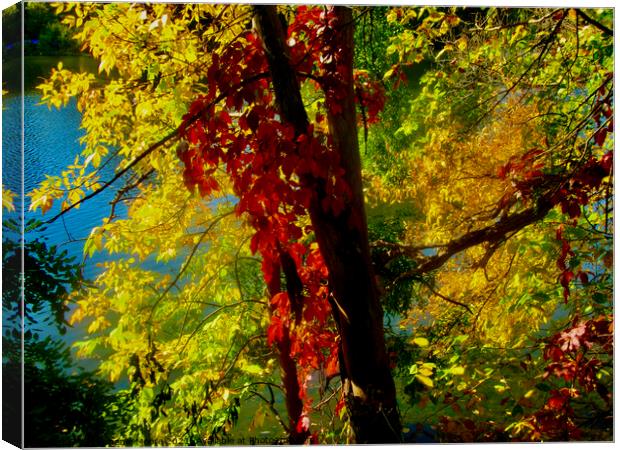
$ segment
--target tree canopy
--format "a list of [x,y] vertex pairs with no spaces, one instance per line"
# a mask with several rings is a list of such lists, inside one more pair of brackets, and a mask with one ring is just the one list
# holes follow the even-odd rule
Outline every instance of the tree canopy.
[[[99,359],[99,372],[113,382],[127,382],[124,408],[132,413],[114,437],[114,443],[129,445],[202,445],[255,434],[269,424],[277,424],[289,443],[396,442],[421,439],[431,426],[433,438],[446,442],[612,439],[613,273],[613,38],[611,10],[546,9],[277,6],[192,4],[58,3],[55,10],[108,77],[69,72],[60,63],[40,87],[44,104],[60,108],[75,97],[85,131],[82,154],[62,174],[51,174],[31,195],[31,205],[54,220],[106,189],[117,192],[107,218],[91,232],[83,247],[86,259],[98,251],[109,255],[96,279],[71,293],[71,324],[87,323],[88,337],[74,344],[79,356]],[[100,170],[114,165],[114,177],[101,179]]]

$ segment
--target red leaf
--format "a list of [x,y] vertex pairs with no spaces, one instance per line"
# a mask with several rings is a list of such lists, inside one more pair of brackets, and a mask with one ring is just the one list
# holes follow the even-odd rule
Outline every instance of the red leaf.
[[571,270],[567,269],[568,270],[564,270],[560,276],[560,283],[564,288],[564,297],[565,301],[567,300],[570,293],[569,287],[570,281],[574,278],[574,274]]
[[247,123],[250,129],[254,132],[256,132],[257,128],[258,128],[260,116],[258,112],[257,113],[257,109],[255,106],[247,115]]
[[550,359],[557,362],[558,361],[562,360],[564,357],[564,353],[560,348],[555,345],[551,345],[546,348],[544,354],[544,358],[546,359]]
[[270,303],[274,309],[280,310],[281,309],[288,309],[289,303],[288,293],[286,292],[280,292],[276,294],[275,294],[270,301]]
[[547,402],[547,406],[552,409],[555,410],[559,410],[563,408],[567,400],[566,398],[560,395],[558,395],[551,397]]
[[501,166],[500,167],[498,170],[498,177],[501,179],[505,179],[511,168],[511,164],[510,162],[506,164]]
[[336,354],[329,357],[328,360],[325,372],[325,376],[329,377],[333,376],[339,373],[339,364],[337,355],[337,351]]
[[267,330],[267,339],[268,345],[272,345],[275,342],[279,342],[283,339],[284,335],[285,323],[280,317],[273,315],[271,318],[271,322]]
[[607,129],[605,128],[601,128],[596,132],[594,136],[594,140],[597,145],[602,146],[605,141],[607,134]]
[[605,171],[607,175],[609,174],[611,169],[613,165],[613,153],[609,150],[601,159],[601,163],[600,161],[601,166]]
[[562,212],[569,215],[570,218],[578,218],[581,214],[581,208],[578,201],[574,199],[568,200],[564,199],[562,202]]
[[251,239],[250,245],[250,249],[252,254],[256,254],[256,252],[258,248],[260,238],[259,233],[255,233],[253,237]]
[[310,426],[310,421],[309,417],[305,414],[304,414],[302,415],[301,415],[298,421],[296,428],[297,433],[300,433],[308,431]]
[[335,412],[336,416],[339,416],[340,412],[345,405],[345,400],[343,396],[337,403],[335,407]]

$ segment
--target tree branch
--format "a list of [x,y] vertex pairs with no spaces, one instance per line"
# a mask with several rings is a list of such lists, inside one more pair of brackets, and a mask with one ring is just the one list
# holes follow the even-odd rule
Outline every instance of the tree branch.
[[142,153],[138,156],[129,164],[124,168],[118,172],[109,180],[100,187],[76,202],[70,205],[65,209],[60,212],[44,223],[49,224],[79,205],[84,202],[94,197],[106,189],[130,170],[151,153],[169,141],[176,137],[178,133],[178,128],[150,146]]
[[126,185],[118,191],[114,199],[110,202],[111,210],[108,219],[109,223],[115,216],[115,212],[117,203],[121,200],[123,195],[128,192],[132,189],[137,187],[151,175],[155,172],[155,169],[151,169],[141,176],[138,180],[133,183]]
[[222,305],[205,316],[194,330],[187,339],[183,347],[179,350],[179,354],[183,353],[189,343],[207,321],[222,311],[229,308],[233,308],[247,303],[259,303],[264,305],[264,303],[262,302],[250,300],[243,300],[236,303]]
[[554,205],[542,198],[537,207],[532,207],[518,213],[503,218],[493,225],[474,231],[467,233],[460,237],[442,246],[447,250],[434,256],[427,258],[420,266],[413,270],[401,274],[394,281],[394,283],[402,280],[416,277],[439,268],[453,256],[471,247],[486,242],[495,242],[502,239],[508,234],[521,229],[544,218]]
[[498,26],[490,28],[484,28],[478,27],[469,29],[469,31],[474,32],[488,32],[499,31],[505,29],[514,28],[518,26],[537,24],[546,20],[550,18],[554,15],[559,11],[561,11],[561,7],[553,10],[547,14],[537,19],[533,19],[528,21],[522,21]]
[[442,294],[434,289],[431,284],[423,280],[423,284],[425,284],[431,292],[434,295],[446,301],[455,305],[460,306],[466,309],[469,313],[473,315],[473,311],[471,310],[469,306],[463,303],[452,299]]
[[472,127],[480,123],[496,109],[521,82],[530,72],[536,65],[540,66],[554,39],[558,33],[563,22],[567,14],[566,11],[557,23],[549,35],[544,38],[532,47],[532,50],[539,46],[543,46],[537,58],[532,61],[525,70],[518,78],[488,110],[480,116],[476,122]]
[[251,391],[252,394],[258,397],[264,401],[268,406],[270,410],[284,430],[289,434],[291,433],[290,427],[288,427],[277,410],[274,405],[274,400],[270,401],[257,391]]
[[576,13],[587,22],[594,26],[600,30],[607,35],[613,37],[613,30],[610,29],[601,23],[586,14],[580,9],[575,9]]
[[97,189],[76,202],[70,205],[65,209],[60,212],[44,223],[49,224],[53,222],[66,213],[77,206],[102,192],[134,167],[147,156],[174,138],[178,137],[182,127],[186,127],[200,118],[204,110],[218,103],[226,98],[234,90],[266,77],[270,74],[267,72],[263,72],[243,80],[239,83],[228,90],[220,93],[215,99],[183,123],[173,131],[149,147],[124,168],[115,174],[112,178]]
[[180,271],[177,274],[175,278],[158,298],[154,303],[152,307],[148,318],[147,323],[151,324],[152,319],[154,312],[158,305],[168,293],[176,284],[181,277],[189,266],[190,263],[202,241],[206,236],[214,227],[218,223],[223,219],[228,216],[234,213],[234,209],[216,218],[206,229],[201,235],[197,243],[193,247],[189,255]]

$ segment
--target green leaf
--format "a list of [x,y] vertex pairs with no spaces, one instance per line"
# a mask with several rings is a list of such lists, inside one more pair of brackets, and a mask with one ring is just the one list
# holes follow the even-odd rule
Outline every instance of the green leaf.
[[469,335],[463,334],[465,335],[460,335],[455,337],[453,340],[454,343],[462,343],[467,340],[468,336]]
[[248,364],[250,365],[246,365],[243,367],[243,371],[250,374],[259,374],[263,372],[263,369],[259,366],[255,364]]
[[608,296],[600,292],[595,292],[592,297],[594,302],[595,302],[598,304],[607,304],[609,300],[608,301]]
[[518,404],[516,404],[513,409],[512,412],[512,416],[515,416],[523,414],[524,411],[522,406]]

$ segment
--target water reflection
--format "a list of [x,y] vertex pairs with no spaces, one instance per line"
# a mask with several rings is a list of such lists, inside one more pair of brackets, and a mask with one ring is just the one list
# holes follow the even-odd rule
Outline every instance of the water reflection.
[[[23,173],[25,194],[35,188],[44,180],[46,175],[57,175],[74,161],[76,155],[82,151],[78,140],[82,134],[80,128],[80,115],[73,102],[60,110],[49,110],[44,106],[38,105],[40,99],[37,94],[29,93],[24,96],[24,160]],[[50,243],[65,246],[71,255],[81,258],[83,241],[93,227],[99,225],[109,209],[109,203],[113,196],[111,192],[104,192],[75,209],[70,211],[60,219],[48,225],[45,230],[37,233],[46,237]],[[2,145],[3,185],[15,193],[20,193],[21,142],[20,115],[21,100],[19,96],[10,96],[4,100]],[[38,211],[29,211],[30,199],[26,194],[24,204],[26,221],[30,219],[47,220],[59,211],[60,204],[56,204],[49,212],[43,215]],[[90,278],[97,272],[92,260],[85,267],[85,275]],[[113,169],[107,166],[101,175],[106,179],[110,177]]]
[[[25,194],[39,185],[47,175],[60,175],[82,150],[79,140],[84,133],[80,128],[81,117],[74,100],[60,110],[48,108],[39,104],[41,96],[32,88],[40,81],[39,77],[49,73],[51,67],[57,65],[58,57],[34,57],[26,59],[25,69],[36,67],[25,79],[26,92],[23,98],[23,131],[22,126],[22,99],[19,95],[19,82],[16,89],[15,73],[19,74],[19,70],[11,69],[11,65],[3,67],[4,80],[8,80],[4,87],[10,91],[3,99],[2,121],[3,125],[2,142],[2,184],[16,194],[21,193],[22,173]],[[28,232],[24,240],[31,241],[37,238],[45,238],[48,245],[57,245],[60,251],[65,250],[78,261],[82,261],[84,240],[94,226],[101,225],[102,219],[109,214],[113,191],[109,190],[101,193],[65,215],[60,219],[35,231]],[[46,221],[60,211],[60,201],[44,216],[38,211],[29,211],[30,200],[27,194],[24,200],[24,214],[26,222],[31,219]],[[106,255],[100,253],[85,261],[83,272],[86,279],[93,279],[100,270],[96,264],[106,259]],[[73,70],[87,69],[95,62],[83,57],[73,57],[65,63]],[[62,339],[66,342],[72,342],[84,336],[84,329],[71,329]],[[3,219],[19,219],[20,205],[19,196],[15,201],[16,212],[3,212]],[[111,178],[114,168],[112,164],[103,169],[101,176],[103,180]],[[18,240],[20,236],[4,229],[4,239]],[[57,335],[56,329],[44,329],[44,334]],[[23,141],[24,164],[22,170],[22,135]],[[123,214],[123,208],[120,204],[116,212]]]

